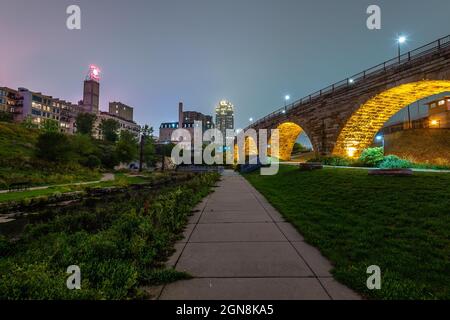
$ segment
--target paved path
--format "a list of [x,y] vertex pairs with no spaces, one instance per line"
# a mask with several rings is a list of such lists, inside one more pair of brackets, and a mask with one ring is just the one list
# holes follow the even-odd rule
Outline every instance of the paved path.
[[82,182],[72,183],[58,184],[54,185],[50,185],[34,187],[27,188],[19,190],[0,190],[0,193],[7,193],[20,192],[27,191],[40,190],[47,189],[53,187],[75,186],[80,185],[85,185],[94,184],[107,181],[111,181],[115,179],[115,177],[113,173],[103,173],[101,180]]
[[331,265],[317,250],[304,242],[302,237],[242,176],[226,170],[215,191],[210,195],[197,207],[198,211],[192,216],[184,234],[185,238],[176,244],[176,252],[167,263],[178,270],[190,273],[195,279],[181,281],[151,289],[149,292],[160,299],[335,299],[359,299],[358,295],[335,281],[329,272]]

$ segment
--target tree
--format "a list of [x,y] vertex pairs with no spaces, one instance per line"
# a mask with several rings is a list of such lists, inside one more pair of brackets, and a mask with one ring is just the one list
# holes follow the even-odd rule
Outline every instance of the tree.
[[113,143],[117,141],[118,135],[118,131],[120,127],[120,126],[119,122],[113,119],[102,119],[99,127],[102,133],[102,136],[105,141],[111,142]]
[[118,160],[123,163],[127,163],[136,159],[138,151],[137,140],[135,136],[131,133],[127,131],[123,130],[120,134],[120,138],[116,145],[116,152]]
[[13,114],[9,112],[1,111],[0,112],[0,121],[5,122],[9,122],[9,123],[13,122]]
[[95,141],[97,148],[98,151],[97,156],[100,160],[103,167],[107,168],[112,169],[117,165],[119,164],[118,156],[116,150],[116,146],[112,144],[99,140]]
[[98,150],[91,137],[85,134],[81,134],[77,133],[76,135],[70,136],[70,140],[71,150],[74,159],[80,163],[80,164],[89,166],[87,164],[91,155],[98,155]]
[[59,162],[66,162],[70,157],[71,148],[67,137],[65,134],[57,132],[44,132],[38,136],[38,140],[36,145],[37,151],[36,153],[37,157],[50,161]]
[[77,132],[83,134],[92,135],[92,131],[96,120],[96,116],[95,114],[87,113],[80,113],[77,115],[76,122]]
[[31,116],[27,116],[22,122],[21,125],[26,128],[29,129],[37,129],[38,127],[38,125],[34,122],[32,117]]
[[155,153],[154,142],[152,136],[153,132],[153,128],[147,125],[145,125],[141,127],[140,153],[139,170],[140,171],[142,171],[142,166],[144,162],[145,162],[147,166],[151,166],[153,164],[155,157]]
[[60,130],[59,126],[59,122],[53,119],[44,119],[41,125],[41,130],[43,130],[45,132],[59,132]]

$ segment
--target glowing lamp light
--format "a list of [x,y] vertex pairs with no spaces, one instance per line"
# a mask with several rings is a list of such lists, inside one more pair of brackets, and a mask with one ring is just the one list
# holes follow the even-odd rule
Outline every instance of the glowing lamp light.
[[355,147],[348,147],[347,150],[347,156],[351,158],[354,157],[355,154],[357,150]]
[[286,110],[282,110],[282,113],[285,114],[286,112]]
[[253,118],[251,116],[249,119],[250,122],[253,122]]
[[432,126],[438,126],[439,125],[439,121],[437,120],[432,120],[431,123]]
[[286,101],[290,100],[290,95],[285,95],[285,99]]
[[352,84],[354,83],[354,79],[349,79],[349,83]]
[[384,137],[380,135],[379,134],[376,138],[377,141],[381,141],[383,138]]
[[94,65],[90,65],[89,71],[89,75],[90,79],[95,80],[99,80],[100,78],[100,72],[101,72],[99,68],[98,67]]
[[406,42],[406,40],[407,40],[405,36],[400,36],[398,39],[398,43],[402,44]]

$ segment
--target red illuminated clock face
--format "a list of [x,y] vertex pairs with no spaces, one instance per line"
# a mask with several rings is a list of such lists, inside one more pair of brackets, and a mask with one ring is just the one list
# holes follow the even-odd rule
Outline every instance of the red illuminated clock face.
[[99,81],[100,77],[100,70],[97,66],[93,65],[90,66],[89,75],[90,79],[94,80]]

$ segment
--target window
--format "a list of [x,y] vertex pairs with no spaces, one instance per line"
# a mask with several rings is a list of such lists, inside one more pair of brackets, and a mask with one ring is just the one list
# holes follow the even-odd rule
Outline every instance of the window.
[[432,103],[431,105],[430,103],[430,108],[435,108],[436,107],[436,103]]
[[440,100],[442,101],[439,101],[438,105],[441,106],[445,104],[445,100]]

